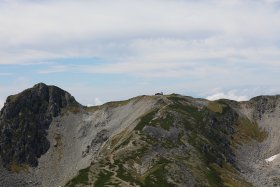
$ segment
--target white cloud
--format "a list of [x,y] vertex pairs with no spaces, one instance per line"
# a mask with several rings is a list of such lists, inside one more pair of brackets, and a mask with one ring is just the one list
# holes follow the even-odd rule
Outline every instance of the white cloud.
[[[163,88],[174,88],[176,84],[184,84],[180,81],[185,81],[185,87],[192,88],[194,92],[200,90],[204,92],[219,85],[228,89],[234,89],[240,85],[266,85],[270,82],[270,88],[279,87],[280,55],[280,21],[279,0],[199,0],[195,1],[191,0],[101,0],[62,0],[58,1],[50,0],[39,1],[23,0],[0,0],[0,64],[33,64],[45,62],[50,62],[50,66],[41,66],[45,69],[37,70],[42,78],[47,77],[49,73],[58,73],[70,71],[97,74],[115,74],[139,76],[148,82],[155,77],[172,78],[172,83],[161,84]],[[72,58],[77,58],[94,57],[99,59],[103,62],[97,64],[93,63],[86,66],[81,63],[71,64],[64,61],[62,65],[55,62],[57,59]],[[228,97],[239,100],[253,95],[224,92],[213,92],[212,97]],[[85,103],[95,103],[95,101],[83,99],[86,93],[78,93],[74,91]],[[17,88],[18,83],[14,88],[9,87],[5,93],[0,95],[6,95]],[[141,93],[133,90],[126,95]],[[123,96],[123,93],[119,92],[116,98]],[[140,91],[145,94],[146,87]],[[183,92],[182,86],[176,87]],[[112,90],[108,89],[111,96]],[[103,102],[105,100],[101,92]]]
[[215,58],[231,61],[242,58],[254,63],[268,63],[279,64],[278,60],[280,55],[279,48],[273,44],[279,36],[280,26],[279,18],[280,14],[275,8],[276,0],[261,0],[257,1],[243,0],[228,0],[223,2],[215,0],[206,1],[156,0],[123,0],[117,1],[113,0],[103,1],[98,0],[92,1],[83,0],[79,1],[64,0],[58,1],[19,1],[1,1],[0,12],[0,64],[11,63],[24,63],[59,58],[93,56],[108,59],[114,62],[123,62],[136,63],[146,60],[154,63],[163,60],[172,64],[177,61],[188,63],[201,59],[206,61]]
[[88,107],[96,106],[100,105],[104,104],[103,103],[100,99],[96,97],[94,100],[94,104],[90,104],[92,103],[85,105]]
[[100,100],[100,99],[96,97],[94,101],[95,101],[95,105],[100,105],[104,103]]
[[211,100],[226,99],[234,100],[239,101],[247,101],[249,99],[248,96],[240,95],[237,94],[236,91],[232,91],[234,90],[230,91],[229,91],[225,93],[222,92],[216,93],[207,97],[206,98],[206,99]]

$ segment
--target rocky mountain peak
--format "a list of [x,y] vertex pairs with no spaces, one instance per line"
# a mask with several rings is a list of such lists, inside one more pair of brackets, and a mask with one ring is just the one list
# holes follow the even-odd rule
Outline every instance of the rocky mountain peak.
[[14,95],[8,97],[4,106],[1,112],[1,116],[11,117],[12,118],[17,115],[21,112],[28,110],[33,113],[38,114],[38,113],[47,112],[51,114],[55,117],[59,114],[61,108],[66,107],[70,105],[80,105],[76,101],[74,97],[67,92],[55,86],[48,86],[44,83],[40,83],[35,85],[31,88],[27,89],[22,92],[18,94]]
[[224,99],[213,101],[175,94],[155,96],[140,96],[124,101],[110,102],[100,106],[84,107],[77,103],[69,93],[57,87],[40,83],[16,95],[9,96],[0,114],[0,186],[31,186],[35,187],[72,186],[106,186],[110,185],[129,186],[237,186],[279,186],[279,142],[279,131],[280,96],[259,96],[247,101],[240,102]]
[[5,104],[0,113],[0,128],[1,132],[0,143],[0,155],[4,165],[8,168],[10,168],[14,165],[20,165],[25,164],[35,166],[38,164],[37,159],[49,149],[49,142],[46,138],[47,134],[46,130],[48,129],[52,119],[60,114],[62,109],[71,106],[81,106],[76,101],[74,97],[67,92],[55,86],[49,86],[43,83],[40,83],[18,94],[14,95],[8,97]]

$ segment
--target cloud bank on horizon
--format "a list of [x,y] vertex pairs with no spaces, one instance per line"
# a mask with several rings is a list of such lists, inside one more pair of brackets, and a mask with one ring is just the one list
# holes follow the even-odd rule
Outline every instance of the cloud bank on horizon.
[[159,91],[170,93],[174,92],[197,97],[206,97],[210,99],[218,99],[222,97],[238,100],[245,100],[255,95],[280,93],[279,85],[280,55],[280,0],[227,0],[223,1],[213,0],[142,0],[111,0],[103,1],[99,0],[87,1],[61,0],[57,1],[49,0],[40,1],[28,0],[0,0],[0,101],[9,95],[31,86],[39,81],[57,85],[71,92],[83,104],[99,104],[105,101],[123,99],[141,94],[152,94]]

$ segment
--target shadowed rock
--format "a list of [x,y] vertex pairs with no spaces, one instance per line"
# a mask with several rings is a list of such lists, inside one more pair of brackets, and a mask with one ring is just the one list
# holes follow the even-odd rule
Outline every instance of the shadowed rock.
[[46,137],[47,135],[46,129],[48,129],[53,117],[59,116],[62,108],[73,105],[77,106],[79,105],[71,95],[65,91],[55,86],[48,86],[42,83],[38,83],[32,88],[26,90],[16,95],[10,96],[7,99],[5,104],[0,113],[0,128],[1,132],[0,143],[0,153],[3,164],[6,168],[12,169],[13,166],[19,166],[24,165],[37,166],[39,157],[48,151],[50,144]]

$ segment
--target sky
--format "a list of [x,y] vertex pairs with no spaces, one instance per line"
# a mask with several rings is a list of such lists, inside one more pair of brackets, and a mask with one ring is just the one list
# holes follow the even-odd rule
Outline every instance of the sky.
[[280,94],[280,0],[140,0],[0,0],[0,108],[4,103],[8,95],[15,94],[40,82],[61,87],[69,92],[81,103],[85,105],[97,105],[110,101],[123,100],[139,95],[147,95],[162,91],[167,94],[175,93],[214,100],[221,98],[226,98],[236,100],[246,100],[258,95]]

